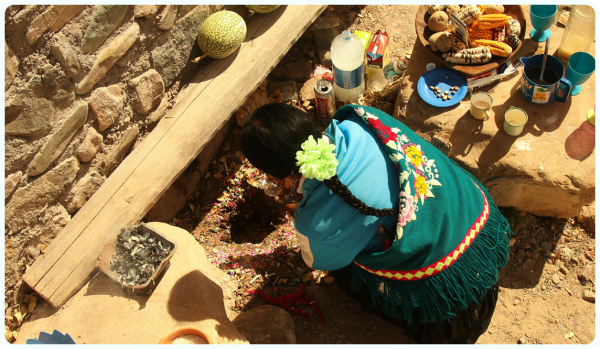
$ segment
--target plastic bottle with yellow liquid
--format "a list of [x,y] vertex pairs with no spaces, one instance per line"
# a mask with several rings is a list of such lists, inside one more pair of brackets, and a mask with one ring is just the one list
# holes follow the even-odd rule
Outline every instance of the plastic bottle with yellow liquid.
[[588,5],[575,5],[570,14],[557,55],[560,60],[567,63],[571,55],[576,52],[588,52],[591,43],[594,39],[595,35],[595,13],[593,8]]

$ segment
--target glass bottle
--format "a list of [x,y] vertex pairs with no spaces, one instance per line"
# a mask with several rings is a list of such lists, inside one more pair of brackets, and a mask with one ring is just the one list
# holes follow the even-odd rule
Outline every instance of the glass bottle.
[[595,28],[595,18],[594,9],[588,5],[576,5],[570,13],[569,19],[565,28],[560,46],[559,47],[557,55],[560,60],[567,63],[571,55],[576,52],[587,52],[594,38]]

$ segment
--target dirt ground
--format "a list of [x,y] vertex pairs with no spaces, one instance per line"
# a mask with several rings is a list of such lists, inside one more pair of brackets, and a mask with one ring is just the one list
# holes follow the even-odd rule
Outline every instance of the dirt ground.
[[[226,142],[213,160],[198,189],[171,223],[190,232],[204,248],[210,261],[239,282],[234,311],[240,312],[269,303],[260,296],[248,294],[247,290],[259,290],[274,298],[288,293],[297,292],[302,284],[306,285],[306,296],[315,300],[327,323],[322,322],[310,307],[303,307],[310,315],[307,319],[292,312],[296,328],[297,344],[412,343],[401,331],[362,309],[339,289],[328,273],[310,269],[303,262],[291,219],[274,200],[247,183],[261,176],[241,155],[236,138],[240,127],[231,128]],[[595,253],[595,236],[586,230],[576,217],[569,219],[537,217],[506,208],[505,212],[515,232],[509,264],[501,273],[499,301],[489,330],[479,338],[478,344],[553,343],[578,344],[591,343],[595,337],[595,304],[582,299],[583,290],[595,291],[594,274],[588,284],[579,280],[578,275],[588,263],[594,265]],[[416,37],[414,20],[418,6],[343,6],[329,6],[322,16],[340,18],[341,23],[336,29],[365,30],[373,33],[379,29],[387,29],[390,39],[390,59],[399,59],[412,50]],[[310,36],[304,35],[282,60],[279,66],[287,63],[314,60],[316,50],[310,54],[315,45]],[[551,242],[551,252],[544,253],[541,242]]]

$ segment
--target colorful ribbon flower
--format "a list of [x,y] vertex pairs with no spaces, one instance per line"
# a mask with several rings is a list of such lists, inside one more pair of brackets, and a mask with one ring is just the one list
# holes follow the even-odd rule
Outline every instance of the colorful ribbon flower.
[[306,178],[311,179],[315,178],[320,181],[333,177],[336,173],[336,169],[339,162],[335,157],[335,152],[336,146],[328,144],[323,138],[320,138],[317,143],[312,135],[301,146],[303,151],[298,151],[296,154],[297,165],[300,166],[300,171]]

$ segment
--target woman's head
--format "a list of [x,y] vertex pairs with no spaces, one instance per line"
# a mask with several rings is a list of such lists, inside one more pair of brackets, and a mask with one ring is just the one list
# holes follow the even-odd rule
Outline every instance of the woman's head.
[[295,107],[281,103],[270,103],[257,108],[247,119],[239,135],[242,152],[255,167],[276,178],[284,178],[298,171],[295,157],[297,151],[301,150],[301,144],[307,140],[311,134],[317,140],[321,135],[319,129],[311,120],[308,114]]

